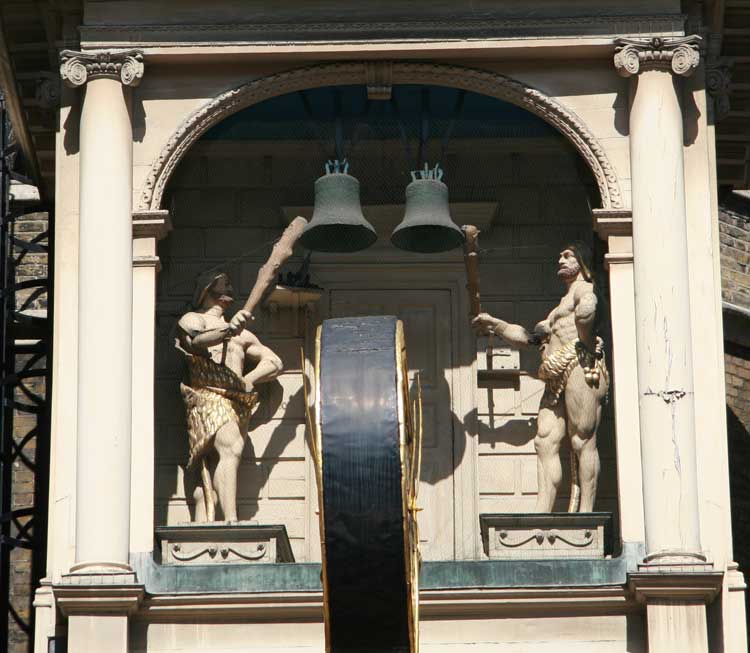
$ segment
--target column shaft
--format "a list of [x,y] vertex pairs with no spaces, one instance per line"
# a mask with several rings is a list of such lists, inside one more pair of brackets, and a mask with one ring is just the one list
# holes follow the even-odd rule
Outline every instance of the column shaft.
[[93,564],[127,567],[129,544],[130,461],[131,435],[132,299],[132,130],[128,90],[118,78],[98,77],[88,81],[82,108],[80,128],[80,179],[78,417],[76,518],[76,568]]
[[101,653],[129,653],[129,639],[128,614],[106,614],[104,615],[71,615],[68,619],[68,650],[72,653],[96,652]]
[[638,384],[647,554],[698,553],[700,549],[696,472],[693,379],[683,158],[683,119],[675,79],[669,70],[649,69],[634,78],[630,112],[630,141],[632,192],[634,273]]
[[706,653],[708,649],[708,640],[705,603],[701,601],[688,602],[665,599],[650,599],[647,606],[648,647],[649,653],[672,653],[676,651],[683,653]]

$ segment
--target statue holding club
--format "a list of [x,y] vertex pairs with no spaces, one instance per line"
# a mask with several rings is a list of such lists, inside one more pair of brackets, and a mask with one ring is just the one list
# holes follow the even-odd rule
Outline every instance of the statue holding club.
[[256,385],[273,380],[282,370],[282,360],[246,328],[265,293],[275,280],[280,267],[291,256],[294,245],[306,223],[305,218],[295,218],[275,245],[267,262],[261,267],[255,284],[244,306],[227,322],[225,313],[235,301],[234,292],[228,274],[215,272],[204,275],[198,280],[194,302],[194,310],[183,315],[178,322],[175,346],[184,356],[188,372],[187,382],[181,384],[181,392],[185,406],[189,439],[189,453],[188,470],[200,470],[201,481],[195,489],[195,522],[215,521],[217,504],[226,521],[237,521],[237,475],[250,419],[259,402]]

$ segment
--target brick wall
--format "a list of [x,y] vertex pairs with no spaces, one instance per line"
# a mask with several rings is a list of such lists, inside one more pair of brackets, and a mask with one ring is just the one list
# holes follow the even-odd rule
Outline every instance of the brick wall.
[[741,308],[750,309],[750,200],[734,192],[727,199],[720,212],[720,220],[719,224],[722,277],[722,296],[724,301]]
[[[722,296],[724,304],[725,370],[728,444],[734,556],[746,578],[750,570],[750,548],[746,545],[750,539],[750,199],[738,193],[732,193],[722,201],[719,224],[721,248]],[[750,620],[750,604],[747,615]]]
[[[36,466],[40,464],[44,467],[45,456],[39,456],[37,444],[40,437],[47,439],[46,411],[37,414],[18,408],[13,413],[13,438],[18,448],[12,464],[12,509],[35,508],[34,514],[19,519],[12,527],[11,537],[19,537],[33,518],[34,522],[24,537],[39,535],[41,547],[35,550],[18,547],[12,549],[10,556],[10,581],[8,622],[9,630],[8,653],[26,653],[33,649],[33,634],[31,630],[33,613],[32,600],[39,578],[44,572],[46,534],[42,525],[46,522],[47,500],[45,478],[37,478]],[[15,278],[17,283],[47,277],[47,252],[26,252],[23,256],[17,247],[13,254],[17,264]],[[13,395],[17,406],[37,406],[46,399],[45,376],[32,376],[25,377]],[[30,213],[16,220],[14,228],[16,239],[31,242],[47,230],[48,220],[46,213]],[[46,314],[48,293],[29,287],[16,293],[16,309],[29,315],[42,316]],[[16,357],[16,371],[20,373],[45,369],[46,355],[24,354]],[[20,335],[26,341],[35,340],[33,332],[25,332]]]

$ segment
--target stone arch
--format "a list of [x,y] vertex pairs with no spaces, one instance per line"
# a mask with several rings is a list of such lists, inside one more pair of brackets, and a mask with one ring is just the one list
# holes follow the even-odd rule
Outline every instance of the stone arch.
[[[391,84],[427,84],[457,88],[493,97],[517,105],[540,117],[560,131],[575,147],[587,163],[597,183],[603,209],[618,209],[623,207],[617,176],[601,145],[582,120],[573,112],[540,91],[519,81],[498,73],[459,66],[427,63],[393,62]],[[183,156],[196,140],[209,129],[233,113],[270,98],[310,88],[341,85],[367,84],[368,66],[364,61],[324,64],[281,72],[256,79],[219,95],[190,115],[171,136],[152,165],[141,193],[139,211],[159,210],[167,182]]]

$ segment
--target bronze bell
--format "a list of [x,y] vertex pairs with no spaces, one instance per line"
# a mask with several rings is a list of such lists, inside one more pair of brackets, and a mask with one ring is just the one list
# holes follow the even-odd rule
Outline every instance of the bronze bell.
[[315,200],[312,218],[301,234],[300,241],[305,247],[313,251],[345,253],[362,250],[372,245],[377,239],[376,231],[363,215],[359,197],[359,181],[348,173],[348,163],[337,161],[326,163],[326,173],[315,181]]
[[411,172],[413,181],[406,187],[406,202],[404,219],[394,230],[391,236],[391,241],[396,247],[408,251],[422,253],[434,253],[447,251],[462,245],[465,239],[463,231],[452,221],[449,210],[448,187],[441,181],[444,172],[437,165],[432,170],[425,164],[424,170]]

